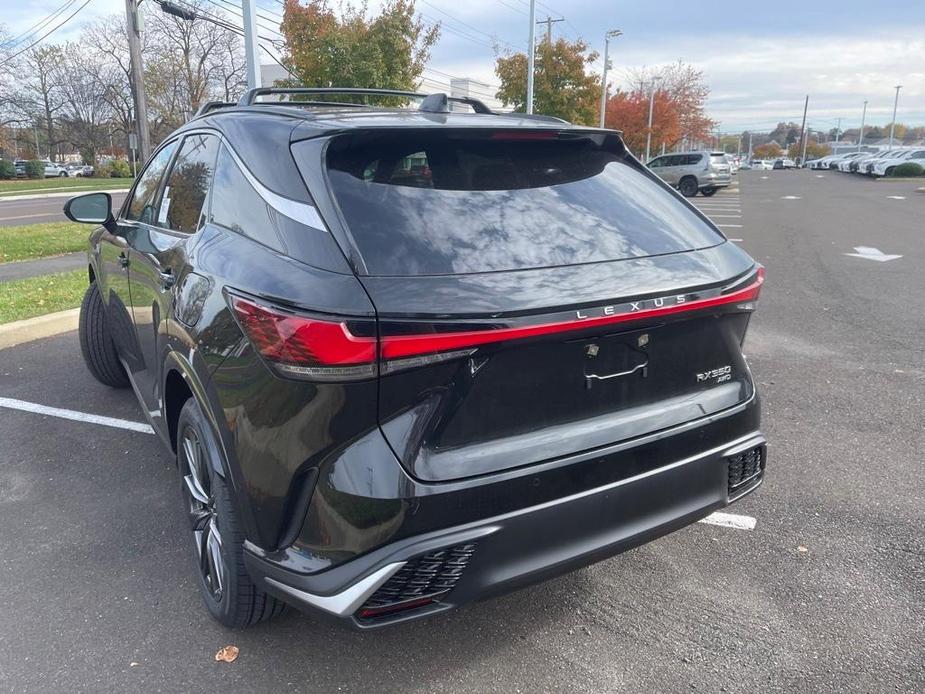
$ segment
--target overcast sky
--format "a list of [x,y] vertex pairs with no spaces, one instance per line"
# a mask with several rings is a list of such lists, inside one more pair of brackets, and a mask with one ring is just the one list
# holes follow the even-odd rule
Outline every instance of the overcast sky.
[[[581,37],[601,52],[605,29],[621,29],[625,34],[611,43],[613,85],[620,85],[631,70],[646,66],[658,66],[681,59],[701,69],[712,92],[707,109],[723,131],[768,130],[780,120],[800,120],[804,95],[810,94],[809,122],[813,128],[830,129],[841,116],[843,128],[859,126],[863,100],[869,100],[867,123],[884,124],[891,118],[895,85],[902,84],[897,120],[916,125],[925,124],[925,2],[921,0],[880,0],[874,3],[851,0],[816,0],[764,2],[713,0],[707,3],[611,0],[550,0],[537,6],[538,20],[550,16],[567,20],[553,25],[554,36]],[[425,21],[442,21],[443,31],[427,70],[425,88],[445,87],[448,76],[466,76],[497,84],[493,69],[496,43],[504,50],[525,50],[528,27],[528,0],[416,0]],[[15,33],[24,32],[68,0],[0,0],[0,21]],[[75,38],[81,21],[104,14],[124,12],[124,0],[91,0],[85,9],[47,40]],[[282,7],[278,0],[259,0],[267,35]],[[240,4],[240,0],[210,0],[209,10],[219,13],[218,5]],[[150,0],[144,1],[147,11],[158,11]]]

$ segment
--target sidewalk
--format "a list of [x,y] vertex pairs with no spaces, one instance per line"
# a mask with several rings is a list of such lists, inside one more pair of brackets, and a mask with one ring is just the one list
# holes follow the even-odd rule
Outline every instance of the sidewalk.
[[53,198],[74,197],[85,193],[98,192],[103,192],[113,194],[127,192],[129,188],[110,189],[88,188],[73,188],[69,190],[44,193],[40,193],[21,195],[0,195],[0,202],[7,201],[20,201]]
[[0,282],[6,282],[55,273],[70,271],[87,267],[87,257],[85,252],[75,252],[63,255],[33,260],[11,262],[0,264]]

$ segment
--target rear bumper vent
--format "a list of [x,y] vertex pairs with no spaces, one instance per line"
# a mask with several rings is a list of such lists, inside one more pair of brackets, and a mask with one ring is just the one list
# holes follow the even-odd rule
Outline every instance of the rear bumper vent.
[[435,603],[455,587],[473,554],[477,546],[473,543],[468,543],[438,550],[410,560],[371,596],[358,611],[356,615],[359,619],[368,620],[394,615],[400,612],[420,608]]
[[757,485],[763,473],[765,465],[765,453],[764,446],[759,446],[728,457],[728,490],[730,497],[738,495]]

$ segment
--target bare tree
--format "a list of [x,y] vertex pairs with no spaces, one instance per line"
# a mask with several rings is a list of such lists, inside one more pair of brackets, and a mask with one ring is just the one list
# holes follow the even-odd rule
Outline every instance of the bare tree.
[[[174,127],[189,118],[210,96],[217,95],[231,99],[240,89],[244,68],[243,49],[238,35],[205,19],[187,20],[164,14],[154,14],[149,17],[148,28],[146,66],[146,82],[147,92],[158,109],[160,118]],[[200,3],[189,2],[200,9]]]
[[106,96],[114,87],[108,81],[112,73],[104,58],[82,43],[67,43],[53,73],[62,99],[60,120],[69,142],[76,147],[85,161],[95,163],[98,150],[106,143],[108,130],[107,125],[113,113]]
[[16,69],[19,78],[16,93],[12,99],[21,112],[19,122],[24,124],[30,120],[34,126],[40,126],[45,136],[49,158],[56,159],[55,149],[59,142],[55,126],[55,119],[63,104],[63,98],[57,76],[62,57],[62,51],[58,45],[48,45],[31,49],[22,55]]
[[122,134],[125,149],[128,150],[128,136],[134,129],[134,103],[132,97],[132,75],[123,17],[119,15],[110,15],[85,26],[81,35],[81,41],[91,50],[103,58],[105,64],[102,68],[101,81],[104,88],[103,97],[112,111],[112,120],[109,131]]

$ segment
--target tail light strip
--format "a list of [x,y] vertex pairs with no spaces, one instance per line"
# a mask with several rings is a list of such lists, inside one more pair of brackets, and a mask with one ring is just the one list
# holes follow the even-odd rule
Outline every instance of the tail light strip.
[[629,310],[602,315],[557,322],[486,330],[418,335],[382,336],[380,348],[381,358],[387,360],[435,352],[454,350],[497,342],[565,332],[600,326],[647,319],[679,313],[757,300],[764,278],[764,269],[760,267],[753,282],[741,289],[711,297],[690,299],[668,306],[659,306],[654,303],[648,307],[633,308],[634,303]]
[[461,357],[472,353],[479,345],[560,333],[647,319],[739,303],[741,310],[752,310],[751,302],[758,298],[764,279],[764,269],[760,268],[751,283],[739,289],[704,297],[695,294],[670,297],[675,302],[667,306],[662,298],[597,309],[600,315],[582,315],[581,311],[575,313],[576,318],[541,324],[510,326],[486,329],[422,334],[381,335],[357,336],[350,331],[346,320],[309,316],[271,307],[234,293],[227,294],[229,303],[237,320],[256,349],[281,375],[311,380],[330,381],[360,380],[375,377],[380,371],[387,373]]

